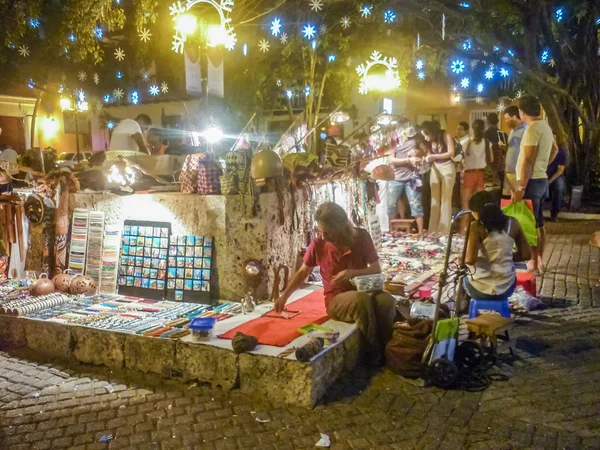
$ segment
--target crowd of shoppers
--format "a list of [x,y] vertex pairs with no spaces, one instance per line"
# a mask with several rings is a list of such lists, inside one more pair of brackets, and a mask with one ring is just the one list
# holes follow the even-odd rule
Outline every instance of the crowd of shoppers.
[[[459,122],[455,138],[435,121],[425,121],[419,128],[407,126],[400,143],[389,157],[389,164],[394,168],[395,180],[388,184],[388,216],[391,221],[403,213],[402,199],[405,195],[412,216],[416,219],[419,234],[427,230],[432,233],[447,234],[450,230],[453,211],[452,195],[455,184],[460,178],[460,204],[453,206],[468,210],[472,197],[485,190],[486,179],[493,178],[500,187],[501,196],[516,203],[528,199],[535,219],[538,237],[538,245],[531,248],[530,271],[543,270],[543,258],[545,235],[543,211],[546,199],[552,199],[551,220],[557,220],[565,190],[564,172],[567,158],[567,149],[556,142],[556,138],[547,122],[543,119],[540,101],[534,96],[526,95],[519,99],[519,104],[506,107],[503,117],[505,124],[511,131],[508,135],[499,129],[499,116],[493,112],[486,117],[487,127],[483,120],[477,119],[471,124]],[[482,235],[486,233],[491,235],[508,226],[513,232],[516,228],[511,222],[498,219],[498,211],[488,208],[484,217],[492,217],[492,223],[484,220]],[[466,218],[460,226],[461,233],[466,231]],[[496,196],[498,208],[500,203]]]

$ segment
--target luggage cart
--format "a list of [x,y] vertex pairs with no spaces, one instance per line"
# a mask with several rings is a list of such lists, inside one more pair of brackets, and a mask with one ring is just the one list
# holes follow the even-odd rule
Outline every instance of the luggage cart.
[[[450,228],[446,250],[443,270],[441,274],[435,304],[435,310],[431,336],[422,360],[423,365],[422,378],[441,388],[448,389],[455,385],[462,373],[470,372],[476,368],[482,363],[484,355],[483,349],[478,342],[470,340],[458,341],[458,334],[460,322],[459,315],[460,306],[458,300],[463,289],[461,279],[468,274],[468,268],[460,261],[454,274],[454,308],[450,313],[451,318],[439,320],[440,305],[445,288],[449,285],[449,269],[453,235],[456,230],[460,218],[471,213],[468,209],[458,212],[453,218]],[[465,259],[470,228],[470,220],[467,227],[461,261]]]

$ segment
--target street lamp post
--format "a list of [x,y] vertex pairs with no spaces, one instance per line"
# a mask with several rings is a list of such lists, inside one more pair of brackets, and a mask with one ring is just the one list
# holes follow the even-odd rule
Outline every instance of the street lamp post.
[[80,155],[79,132],[79,127],[78,125],[80,113],[89,111],[89,106],[85,98],[85,95],[83,91],[78,92],[78,101],[76,102],[74,108],[70,99],[66,97],[61,98],[60,103],[63,111],[72,111],[75,123],[76,147],[76,159],[77,163],[81,163]]

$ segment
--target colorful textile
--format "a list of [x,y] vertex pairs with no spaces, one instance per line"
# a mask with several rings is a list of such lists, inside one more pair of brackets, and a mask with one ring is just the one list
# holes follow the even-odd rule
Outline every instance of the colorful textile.
[[186,157],[180,177],[181,189],[182,193],[197,193],[203,195],[217,195],[221,193],[220,182],[220,178],[222,171],[211,155],[207,153],[198,153]]
[[290,319],[285,319],[269,317],[262,317],[254,319],[227,332],[217,337],[224,339],[233,339],[237,332],[256,337],[260,344],[276,346],[281,347],[285,346],[302,334],[297,330],[311,323],[318,324],[322,324],[328,319],[323,298],[323,290],[318,290],[294,302],[288,304],[287,308],[291,311],[301,311],[301,313]]

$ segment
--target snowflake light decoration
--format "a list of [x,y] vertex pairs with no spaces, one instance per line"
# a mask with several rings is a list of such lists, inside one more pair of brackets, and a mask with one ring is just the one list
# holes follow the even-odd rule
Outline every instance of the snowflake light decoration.
[[266,39],[262,39],[259,41],[259,45],[258,45],[261,52],[265,53],[269,51],[270,50],[270,46],[269,42]]
[[372,9],[372,7],[367,5],[363,5],[360,9],[361,16],[364,18],[366,18],[371,15]]
[[396,16],[395,12],[391,10],[388,10],[384,12],[384,23],[392,23],[395,21],[396,17]]
[[134,105],[139,103],[139,95],[137,91],[133,91],[131,94],[131,103],[134,104]]
[[463,61],[459,60],[454,60],[451,65],[451,69],[454,74],[459,74],[463,72],[465,68],[465,65]]
[[470,83],[470,82],[469,78],[466,77],[461,80],[461,86],[463,89],[467,89],[469,87]]
[[68,37],[69,41],[74,42],[77,40],[76,36],[74,34],[70,34]]
[[98,27],[96,28],[95,28],[93,32],[96,38],[100,40],[104,39],[103,38],[103,32],[102,28]]
[[323,2],[320,0],[310,0],[309,2],[311,6],[311,10],[315,12],[318,12],[322,10],[323,8]]
[[423,60],[417,60],[415,64],[415,68],[418,70],[422,70],[424,68],[424,64]]
[[506,68],[502,68],[501,67],[500,72],[501,77],[505,78],[509,76],[509,72]]
[[159,90],[158,86],[154,85],[153,85],[149,88],[149,92],[152,96],[156,96],[159,95]]
[[544,63],[548,62],[550,55],[550,53],[548,49],[545,49],[542,53],[540,57],[541,62]]
[[[359,94],[365,94],[373,90],[386,91],[396,89],[400,86],[401,82],[398,71],[398,62],[396,58],[390,57],[383,57],[378,51],[374,51],[368,61],[359,65],[356,70],[360,77]],[[385,66],[386,70],[384,75],[375,77],[368,75],[371,68],[379,65]]]
[[472,49],[472,44],[471,40],[465,40],[462,45],[463,50],[468,51]]
[[[174,23],[177,24],[179,17],[187,12],[195,6],[200,3],[211,5],[218,13],[220,21],[220,27],[225,30],[225,38],[223,44],[226,49],[231,51],[235,47],[237,40],[236,34],[232,25],[230,15],[234,5],[234,0],[187,0],[183,6],[180,0],[170,6],[170,14]],[[184,45],[186,41],[186,36],[181,33],[176,25],[172,43],[172,50],[178,53],[183,53]]]
[[340,23],[343,29],[347,29],[350,27],[351,23],[350,19],[346,16],[344,16],[340,21]]
[[102,103],[98,101],[95,106],[95,111],[98,116],[103,110],[103,105]]
[[282,86],[282,82],[281,79],[277,79],[276,84],[277,87],[281,87]]
[[484,99],[480,96],[477,96],[475,99],[476,104],[482,105],[484,103]]
[[332,63],[333,62],[336,60],[336,55],[334,54],[329,54],[328,57],[328,62]]
[[465,8],[470,8],[470,3],[466,2],[461,2],[459,5],[460,7]]
[[555,17],[557,22],[559,23],[563,21],[564,17],[564,9],[562,8],[558,8],[555,12]]
[[282,33],[280,39],[280,43],[283,45],[287,44],[288,40],[288,36],[286,32]]
[[19,54],[23,57],[27,57],[30,55],[28,47],[24,45],[20,46],[19,47]]
[[323,35],[324,34],[328,31],[326,30],[328,30],[326,25],[324,24],[322,24],[319,28],[319,34]]
[[121,71],[117,71],[116,75],[117,79],[122,79],[123,77],[123,75]]
[[143,27],[140,31],[139,29],[139,35],[138,35],[141,41],[145,43],[149,41],[152,35],[148,29],[144,28]]
[[481,83],[479,83],[476,88],[476,89],[478,93],[482,93],[484,90],[484,85]]
[[272,35],[277,37],[280,34],[281,30],[281,20],[278,18],[276,18],[272,20],[270,28],[271,29],[271,33]]
[[36,29],[40,26],[40,22],[39,19],[35,18],[30,18],[29,20],[29,24],[31,28]]
[[168,93],[169,90],[168,86],[166,82],[163,82],[161,85],[161,92],[164,94]]
[[118,88],[113,91],[113,95],[117,100],[121,100],[123,97],[124,93],[122,89],[120,88]]
[[307,97],[309,96],[311,91],[310,86],[306,86],[305,89],[305,96]]
[[426,76],[425,72],[423,71],[419,71],[417,75],[417,78],[420,80],[424,80]]
[[94,73],[93,78],[94,84],[98,85],[100,82],[100,78],[98,74],[96,73]]
[[316,33],[316,30],[314,26],[310,24],[304,26],[302,32],[305,38],[309,39],[313,39]]
[[554,58],[550,58],[548,63],[550,67],[554,67],[553,68],[556,66],[556,62]]
[[454,85],[452,85],[450,90],[452,91],[450,92],[456,92],[458,91],[458,87],[455,83]]
[[109,94],[105,94],[103,99],[105,103],[109,103],[111,100],[111,95]]
[[510,59],[508,57],[504,56],[502,58],[501,56],[501,61],[504,63],[509,63],[510,61]]
[[108,121],[106,125],[108,127],[106,128],[110,130],[114,129],[115,125],[113,121]]
[[475,69],[478,65],[479,64],[479,60],[472,60],[470,64],[471,68],[471,69]]
[[81,71],[78,73],[78,77],[79,81],[83,82],[87,80],[87,73],[85,71]]
[[492,63],[489,65],[489,69],[492,70],[496,69],[495,68],[495,64],[493,63]]
[[120,62],[122,62],[125,58],[125,53],[120,47],[118,48],[117,48],[114,54],[116,59]]
[[498,105],[496,109],[498,113],[503,113],[506,108],[504,103],[502,100]]
[[492,70],[487,70],[484,75],[487,81],[493,79],[494,75],[494,71]]
[[286,95],[288,99],[291,99],[292,98],[294,94],[293,91],[288,89],[286,92]]

